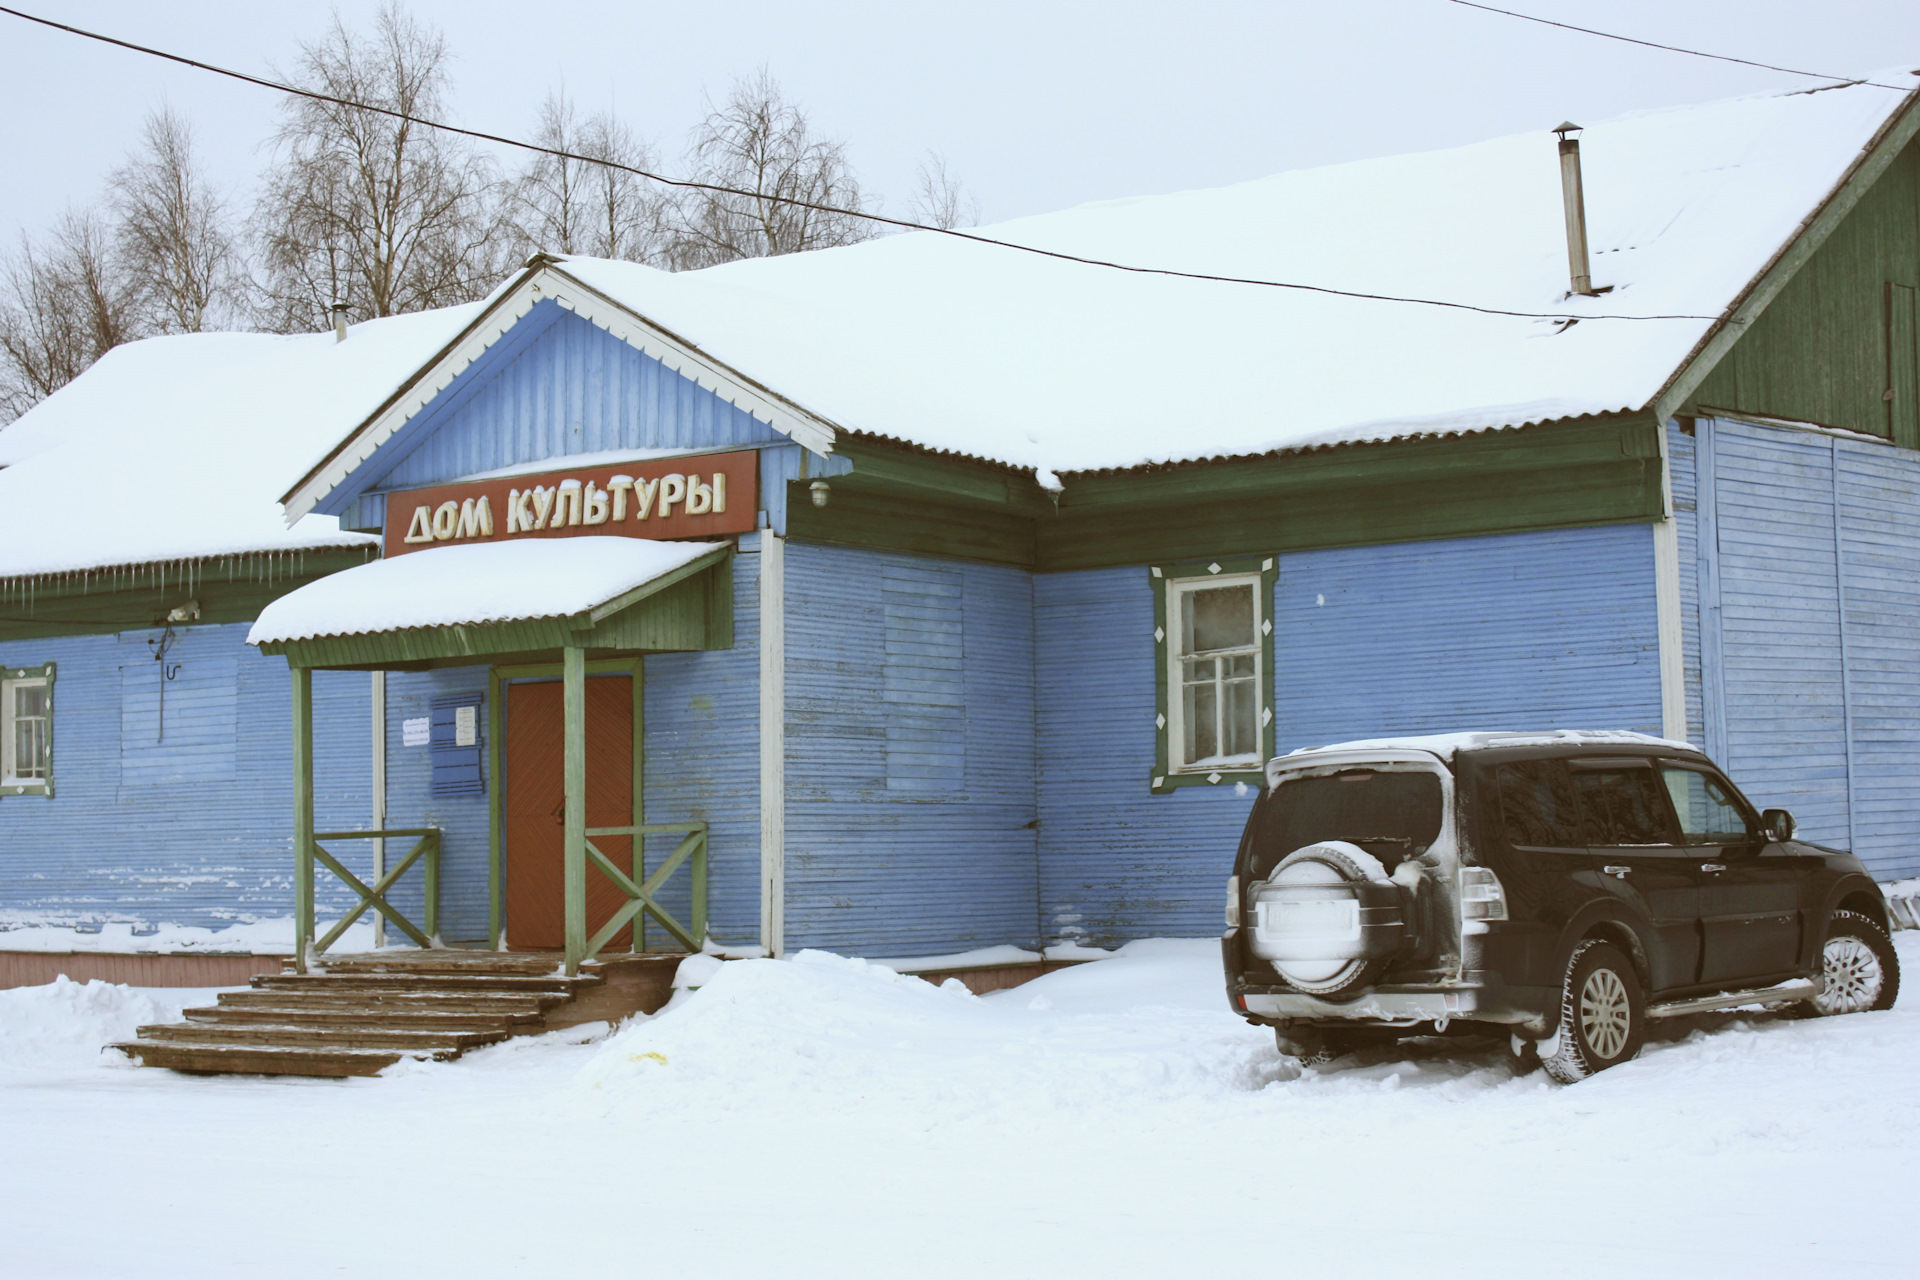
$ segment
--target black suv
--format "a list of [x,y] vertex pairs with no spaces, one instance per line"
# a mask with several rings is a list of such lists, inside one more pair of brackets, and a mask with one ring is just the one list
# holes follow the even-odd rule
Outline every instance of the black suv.
[[1569,1083],[1636,1056],[1649,1019],[1763,1003],[1828,1015],[1892,1007],[1900,981],[1885,902],[1877,885],[1853,855],[1794,840],[1794,819],[1783,809],[1759,813],[1703,754],[1685,745],[1631,733],[1483,733],[1359,742],[1301,751],[1272,761],[1240,845],[1229,890],[1223,950],[1229,1000],[1251,1022],[1273,1026],[1282,1051],[1318,1061],[1394,1036],[1498,1031],[1509,1036],[1515,1056]]

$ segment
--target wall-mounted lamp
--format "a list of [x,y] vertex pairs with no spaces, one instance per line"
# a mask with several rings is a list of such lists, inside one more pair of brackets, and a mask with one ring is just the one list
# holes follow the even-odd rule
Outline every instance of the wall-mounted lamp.
[[815,479],[809,486],[812,504],[818,508],[824,508],[829,505],[830,495],[830,487],[827,481],[820,479]]

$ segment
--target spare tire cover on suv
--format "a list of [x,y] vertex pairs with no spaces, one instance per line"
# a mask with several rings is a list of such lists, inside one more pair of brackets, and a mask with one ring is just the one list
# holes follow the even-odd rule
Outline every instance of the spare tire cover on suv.
[[1371,983],[1406,938],[1402,889],[1389,878],[1381,861],[1355,844],[1336,840],[1309,844],[1287,855],[1254,891],[1255,926],[1251,950],[1270,963],[1282,979],[1300,991],[1329,998],[1355,991]]

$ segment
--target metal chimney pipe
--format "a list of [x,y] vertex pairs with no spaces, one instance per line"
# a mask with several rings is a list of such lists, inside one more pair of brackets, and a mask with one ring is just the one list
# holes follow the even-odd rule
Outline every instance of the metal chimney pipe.
[[343,342],[347,339],[348,317],[348,304],[343,302],[336,302],[329,307],[332,315],[333,327],[337,342]]
[[1591,283],[1579,141],[1570,135],[1581,131],[1581,126],[1566,122],[1552,131],[1557,134],[1572,295],[1595,296],[1597,292]]

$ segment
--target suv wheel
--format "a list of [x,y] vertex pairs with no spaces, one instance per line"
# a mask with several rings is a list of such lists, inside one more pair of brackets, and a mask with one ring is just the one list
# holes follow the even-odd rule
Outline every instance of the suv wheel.
[[1899,961],[1887,933],[1872,918],[1852,911],[1835,911],[1830,918],[1827,938],[1822,950],[1823,992],[1802,1006],[1809,1014],[1824,1016],[1892,1008],[1899,991]]
[[1576,947],[1570,959],[1563,987],[1561,1014],[1555,1050],[1540,1057],[1550,1077],[1566,1085],[1637,1056],[1645,1034],[1644,999],[1637,974],[1627,956],[1611,943],[1591,939]]

